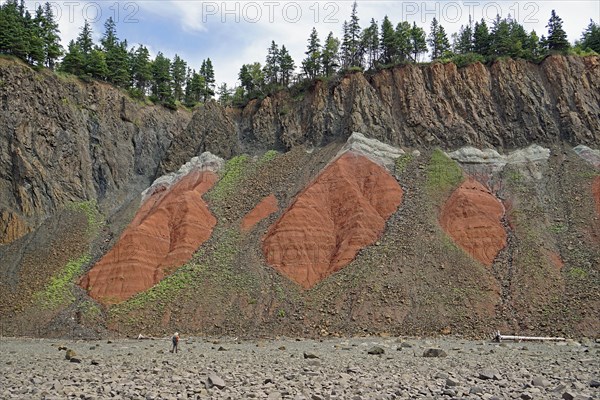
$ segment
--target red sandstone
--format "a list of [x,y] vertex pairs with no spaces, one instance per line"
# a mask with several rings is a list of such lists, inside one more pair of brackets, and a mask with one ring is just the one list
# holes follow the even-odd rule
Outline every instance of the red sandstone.
[[273,194],[271,194],[260,201],[243,219],[241,223],[241,229],[246,232],[251,230],[257,223],[268,217],[279,209],[277,200]]
[[343,268],[353,260],[359,250],[374,243],[384,231],[386,221],[397,209],[402,200],[403,192],[397,181],[382,167],[363,156],[352,153],[346,153],[331,164],[297,198],[292,205],[270,229],[263,242],[263,251],[268,263],[277,270],[305,288],[309,288],[333,273]]
[[146,290],[154,285],[175,269],[187,262],[202,243],[209,238],[216,223],[216,219],[210,212],[207,205],[201,196],[212,187],[218,178],[216,174],[206,171],[194,171],[185,176],[168,190],[156,192],[145,201],[114,247],[82,278],[80,285],[89,291],[90,296],[104,303],[116,303],[127,299],[137,293]]
[[497,255],[507,244],[507,234],[501,222],[504,211],[502,203],[485,187],[474,179],[470,178],[461,185],[450,197],[445,204],[441,213],[440,224],[447,233],[460,247],[474,258],[490,267]]

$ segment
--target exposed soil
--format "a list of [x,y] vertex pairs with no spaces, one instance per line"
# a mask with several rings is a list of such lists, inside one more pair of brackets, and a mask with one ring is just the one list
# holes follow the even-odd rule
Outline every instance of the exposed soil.
[[263,251],[268,264],[305,288],[309,288],[328,276],[344,267],[353,260],[360,249],[374,243],[384,230],[387,219],[396,211],[402,200],[403,191],[395,179],[384,169],[367,158],[350,152],[340,157],[325,169],[310,186],[303,191],[292,205],[269,231],[263,243]]
[[440,223],[443,228],[462,249],[479,261],[488,266],[492,265],[497,255],[507,244],[507,235],[501,221],[505,211],[501,202],[485,187],[475,179],[471,178],[463,183],[450,197],[446,202],[441,212]]
[[81,280],[81,286],[89,291],[90,296],[99,301],[107,304],[119,302],[153,286],[171,272],[189,260],[198,247],[209,238],[216,223],[216,219],[210,212],[202,196],[218,179],[216,174],[208,171],[192,171],[173,186],[165,191],[155,193],[146,200],[117,243]]
[[592,189],[594,198],[595,200],[597,213],[600,215],[600,176],[599,176],[597,177],[596,177],[593,183]]
[[[77,318],[78,312],[94,302],[81,290],[77,291],[77,301],[42,315],[34,313],[24,289],[33,283],[37,291],[67,260],[79,257],[89,242],[76,252],[68,246],[85,237],[85,224],[68,235],[53,234],[53,242],[35,232],[17,241],[31,240],[26,269],[20,268],[22,286],[2,278],[2,304],[8,304],[7,292],[19,303],[2,309],[3,332],[15,335],[67,336],[74,332],[88,338],[109,334],[104,327],[118,333],[161,335],[181,331],[204,335],[227,335],[253,337],[280,335],[308,337],[369,334],[418,335],[454,334],[482,338],[497,330],[517,334],[595,337],[599,331],[597,312],[600,307],[598,269],[600,262],[600,223],[591,189],[598,172],[567,148],[553,149],[549,165],[540,169],[541,180],[531,180],[512,170],[495,179],[492,192],[508,206],[502,223],[509,237],[507,245],[497,256],[491,269],[452,242],[440,225],[440,212],[456,187],[432,191],[427,180],[431,153],[424,149],[396,173],[403,190],[402,203],[386,222],[382,235],[371,245],[362,248],[348,265],[307,290],[266,263],[261,243],[270,226],[275,224],[320,175],[339,150],[339,143],[310,152],[300,147],[264,163],[256,161],[245,166],[242,177],[227,197],[215,200],[208,194],[210,210],[219,220],[212,234],[186,266],[173,274],[185,273],[185,283],[182,288],[167,286],[168,290],[150,293],[104,309],[95,321]],[[93,261],[106,253],[123,230],[117,225],[133,218],[138,201],[109,221],[91,251]],[[240,235],[242,218],[271,193],[275,196],[281,208],[256,224],[250,231]],[[61,230],[71,233],[80,217],[68,214],[62,215]],[[43,276],[37,274],[40,259],[46,260]],[[0,259],[9,254],[0,246]],[[56,251],[45,252],[42,242]]]
[[268,217],[279,209],[278,203],[276,198],[272,193],[270,195],[262,199],[243,219],[241,223],[241,227],[242,231],[249,231],[259,222]]

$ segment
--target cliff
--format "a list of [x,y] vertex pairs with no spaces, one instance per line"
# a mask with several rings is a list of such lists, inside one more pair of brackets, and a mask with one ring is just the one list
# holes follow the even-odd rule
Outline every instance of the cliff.
[[[515,148],[534,142],[549,145],[565,141],[574,144],[591,144],[600,142],[600,58],[596,56],[584,57],[550,56],[538,65],[527,61],[507,59],[488,65],[477,63],[460,69],[453,64],[407,65],[391,68],[372,74],[353,73],[327,81],[318,81],[304,92],[294,95],[284,91],[264,98],[250,101],[243,109],[229,108],[226,113],[209,109],[197,114],[191,125],[193,131],[205,132],[205,125],[213,126],[218,135],[183,135],[174,141],[167,154],[167,161],[183,153],[189,158],[200,149],[228,157],[238,149],[250,152],[257,149],[271,149],[288,150],[297,145],[322,146],[336,140],[345,140],[353,132],[369,132],[369,136],[390,144],[413,147],[436,146],[451,148],[467,145],[482,147]],[[167,163],[164,170],[168,172],[178,167]],[[235,126],[236,135],[223,134]]]
[[45,219],[69,203],[95,199],[107,215],[114,213],[120,206],[147,188],[154,178],[173,137],[183,131],[192,116],[189,112],[168,110],[159,106],[148,106],[130,99],[128,95],[106,84],[97,82],[85,83],[73,77],[65,77],[45,71],[37,72],[20,62],[0,58],[0,235],[0,243],[7,243],[36,228]]
[[[354,73],[327,81],[318,81],[303,92],[280,92],[237,109],[220,107],[214,100],[191,111],[174,111],[136,101],[109,85],[31,69],[21,63],[0,57],[0,316],[7,334],[99,336],[111,332],[163,334],[176,330],[202,334],[263,335],[425,334],[452,333],[482,337],[496,330],[527,334],[594,335],[598,333],[600,242],[600,57],[550,57],[538,65],[513,59],[459,68],[452,64],[404,65],[371,74]],[[190,175],[188,160],[207,151],[227,159],[214,175],[201,168]]]

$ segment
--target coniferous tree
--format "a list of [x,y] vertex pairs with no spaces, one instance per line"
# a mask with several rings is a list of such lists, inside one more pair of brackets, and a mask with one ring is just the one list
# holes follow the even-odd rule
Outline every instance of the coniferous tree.
[[76,44],[80,47],[81,51],[85,58],[89,56],[93,48],[92,30],[89,22],[85,19],[84,25],[81,29],[80,33],[76,40]]
[[206,85],[205,82],[204,77],[195,71],[192,71],[186,85],[185,99],[185,103],[188,107],[192,107],[204,99],[205,89]]
[[509,55],[512,44],[511,42],[510,29],[510,25],[508,19],[501,19],[499,15],[497,15],[492,28],[490,36],[490,54],[499,57]]
[[469,24],[460,28],[455,46],[455,52],[459,54],[465,54],[473,52],[474,48],[473,30],[472,25],[470,20]]
[[27,60],[30,64],[40,66],[44,64],[45,57],[43,35],[41,26],[43,18],[43,11],[40,6],[37,7],[35,18],[32,18],[30,13],[26,10],[24,19],[27,44]]
[[203,94],[203,101],[205,102],[213,96],[215,95],[215,82],[214,69],[210,58],[205,59],[207,60],[203,60],[200,70],[200,74],[204,79],[204,85],[205,83]]
[[145,46],[141,45],[133,52],[131,64],[131,68],[132,84],[136,90],[137,95],[141,97],[146,95],[151,82],[153,78],[149,52]]
[[295,64],[293,59],[284,45],[282,45],[279,55],[279,60],[280,82],[282,85],[287,87],[289,85],[290,79],[295,68]]
[[367,62],[368,68],[373,68],[378,60],[379,58],[379,28],[375,20],[372,17],[369,27],[364,30],[362,34],[362,46],[365,50],[367,58]]
[[351,62],[350,34],[347,21],[344,21],[342,28],[343,30],[343,37],[341,42],[340,51],[341,66],[344,69],[349,67]]
[[240,80],[241,86],[245,92],[249,93],[253,90],[253,86],[252,77],[250,74],[249,67],[247,64],[243,64],[238,75],[238,79]]
[[263,95],[265,94],[264,89],[265,83],[265,79],[260,63],[256,62],[249,65],[249,73],[252,80],[253,88],[254,86],[254,91]]
[[152,74],[153,78],[151,90],[153,100],[165,104],[172,104],[173,102],[172,90],[171,63],[169,58],[165,57],[162,52],[159,52],[152,64]]
[[490,51],[491,41],[489,30],[487,24],[483,18],[480,23],[476,22],[474,27],[473,38],[473,51],[476,53],[486,57],[490,55]]
[[411,38],[411,32],[412,28],[410,24],[406,21],[402,21],[396,26],[395,37],[395,44],[397,57],[397,61],[404,62],[410,60],[412,51]]
[[450,44],[447,36],[443,27],[438,22],[436,18],[434,17],[431,24],[431,28],[429,37],[428,42],[431,48],[432,52],[431,60],[434,60],[443,57],[445,53],[450,50]]
[[329,76],[333,74],[338,66],[339,66],[338,55],[340,43],[338,39],[333,36],[333,32],[330,32],[327,37],[324,44],[321,57],[322,71],[325,76]]
[[260,94],[264,94],[264,86],[265,80],[263,71],[260,63],[256,62],[255,63],[242,65],[238,76],[240,80],[243,89],[247,98],[251,98],[256,96]]
[[276,85],[278,83],[278,79],[280,71],[280,51],[278,45],[273,40],[268,50],[267,56],[265,62],[264,71],[265,77],[268,83],[272,85]]
[[52,5],[48,2],[45,2],[43,10],[43,17],[41,20],[41,27],[42,37],[44,44],[45,65],[51,69],[54,69],[58,59],[63,53],[63,49],[60,43],[60,32],[52,9]]
[[[61,67],[62,71],[74,74],[78,76],[94,76],[102,70],[101,62],[97,54],[94,55],[93,66],[91,60],[93,48],[92,31],[89,22],[86,20],[76,40],[76,41],[69,43],[68,51],[63,60]],[[100,79],[105,79],[105,77]]]
[[568,49],[570,45],[567,39],[567,35],[562,26],[563,22],[561,18],[556,14],[555,10],[552,10],[550,19],[547,26],[548,30],[547,44],[549,51],[563,51]]
[[582,34],[580,45],[584,50],[592,50],[596,52],[596,53],[600,53],[600,25],[596,24],[593,20],[590,20],[590,23]]
[[510,34],[511,44],[509,48],[509,56],[515,58],[527,58],[527,47],[529,44],[529,36],[522,25],[521,25],[514,19],[509,22],[510,28]]
[[361,45],[361,28],[359,24],[359,20],[357,12],[357,3],[358,2],[354,1],[351,14],[350,21],[348,24],[348,36],[349,40],[348,45],[350,59],[349,64],[350,67],[362,67],[362,62],[363,48]]
[[183,100],[184,95],[184,91],[183,87],[186,81],[187,69],[187,63],[181,58],[176,54],[173,59],[171,66],[171,72],[173,87],[173,96],[175,101],[179,101]]
[[308,41],[307,50],[305,53],[307,57],[303,60],[302,64],[302,68],[309,80],[310,79],[315,79],[321,70],[321,46],[316,29],[313,27]]
[[534,29],[528,36],[526,42],[524,46],[524,57],[527,59],[534,60],[540,57],[543,53],[543,49],[540,42],[540,38],[539,38],[536,33]]
[[105,54],[106,63],[109,71],[107,78],[108,81],[118,86],[127,88],[131,80],[129,63],[130,59],[127,48],[127,41],[120,42],[116,32],[116,24],[111,16],[104,23],[105,32],[101,41],[102,48]]
[[427,52],[428,48],[427,49],[426,35],[424,29],[416,25],[416,22],[413,22],[413,25],[411,29],[411,46],[414,63],[418,61],[420,55]]
[[108,79],[110,72],[106,60],[106,53],[100,48],[96,47],[91,50],[85,68],[85,72],[94,79],[106,81]]
[[390,64],[395,59],[396,55],[396,34],[393,26],[387,15],[386,15],[383,20],[381,28],[381,37],[380,41],[381,57],[381,62],[384,64]]
[[85,66],[86,60],[83,54],[79,45],[73,40],[71,40],[68,46],[68,50],[62,61],[60,66],[60,70],[69,73],[79,76],[83,75],[85,70]]
[[24,16],[21,12],[21,7],[16,0],[9,0],[0,9],[0,52],[13,55],[22,59],[26,60],[28,53],[28,42],[27,33],[25,25]]
[[[223,106],[227,106],[231,104],[232,98],[232,90],[228,88],[226,83],[222,83],[217,89],[217,93],[219,97],[219,103]],[[286,46],[282,46],[282,50],[284,47]]]

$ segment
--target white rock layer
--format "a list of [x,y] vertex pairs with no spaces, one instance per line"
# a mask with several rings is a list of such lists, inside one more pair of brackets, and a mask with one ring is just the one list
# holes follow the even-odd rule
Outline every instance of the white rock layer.
[[193,171],[208,171],[217,172],[223,167],[224,163],[223,159],[209,152],[205,152],[198,156],[194,157],[180,168],[177,172],[173,172],[162,176],[156,179],[149,188],[142,193],[141,204],[143,202],[160,188],[160,191],[168,189],[186,175]]
[[354,131],[338,154],[340,156],[348,151],[365,156],[374,162],[385,167],[392,171],[397,158],[405,154],[403,150],[398,148],[381,142],[375,139],[365,137],[362,133],[356,132]]

